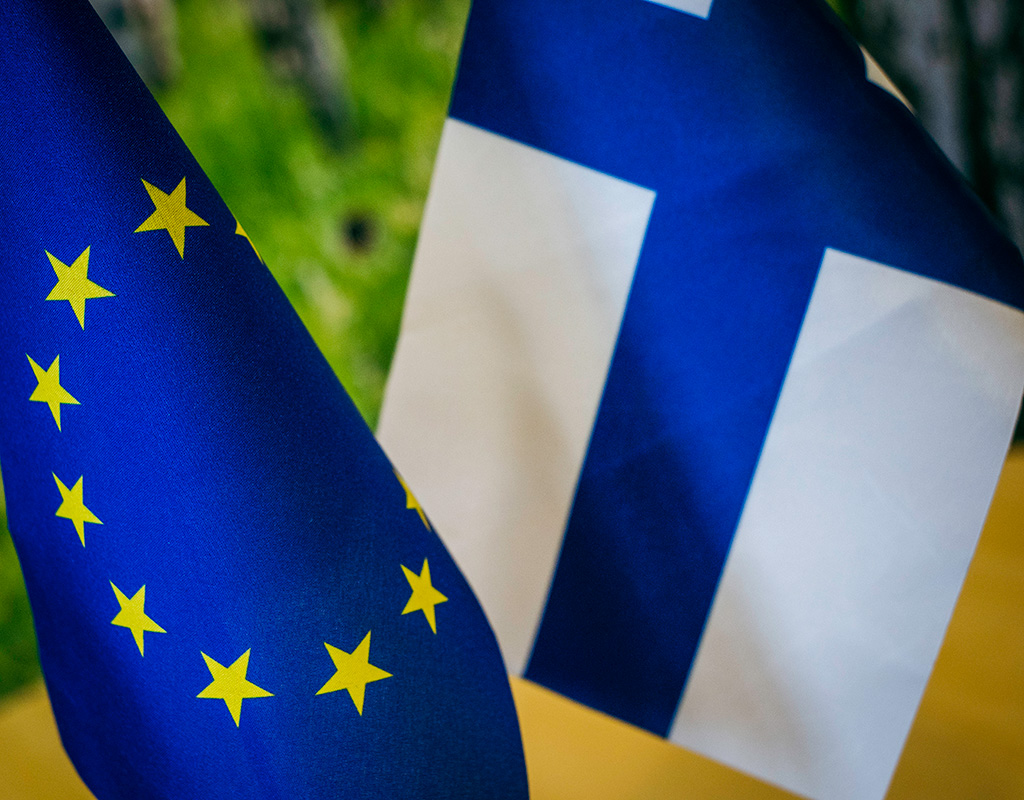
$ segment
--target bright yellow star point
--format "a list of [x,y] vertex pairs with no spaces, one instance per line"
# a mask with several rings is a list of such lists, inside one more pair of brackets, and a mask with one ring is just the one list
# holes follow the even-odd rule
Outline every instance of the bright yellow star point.
[[57,277],[58,281],[45,299],[49,301],[68,301],[83,330],[86,303],[86,299],[95,299],[115,296],[113,293],[100,286],[88,278],[88,267],[90,247],[86,248],[70,266],[65,264],[47,251],[46,254]]
[[248,242],[257,256],[261,263],[264,263],[261,255],[253,242],[240,223],[236,218],[236,229],[235,233],[245,238]]
[[80,476],[74,486],[69,489],[56,475],[52,473],[62,498],[62,502],[55,514],[56,516],[70,520],[73,524],[83,546],[85,546],[85,533],[84,524],[87,522],[95,524],[104,524],[84,505],[83,494],[83,484],[84,476]]
[[186,227],[205,226],[209,224],[186,206],[186,180],[184,176],[172,193],[167,194],[143,179],[142,181],[148,194],[155,207],[154,211],[134,232],[166,230],[180,255],[183,259],[185,235]]
[[432,631],[436,634],[436,626],[435,609],[436,605],[447,601],[447,597],[432,586],[427,559],[424,559],[423,566],[420,574],[418,575],[403,565],[401,567],[409,584],[412,589],[412,593],[402,613],[403,615],[417,611],[423,611]]
[[167,633],[164,629],[147,615],[144,610],[145,596],[145,584],[130,599],[114,584],[110,582],[121,609],[110,624],[130,629],[141,656],[144,656],[144,632]]
[[204,653],[201,654],[213,678],[212,682],[197,695],[198,698],[211,699],[220,699],[224,701],[236,725],[240,725],[240,714],[243,700],[253,698],[270,697],[274,695],[246,679],[246,676],[251,649],[246,651],[230,667],[225,667]]
[[403,477],[395,469],[395,474],[406,494],[406,509],[415,509],[421,520],[428,530],[432,530],[431,526],[422,507],[410,489]]
[[59,370],[59,355],[55,357],[49,368],[45,370],[26,354],[38,384],[29,399],[38,402],[43,402],[48,405],[59,430],[61,429],[61,404],[80,404],[75,398],[61,386]]
[[343,690],[347,690],[359,714],[362,715],[364,702],[365,688],[368,683],[392,677],[391,674],[369,663],[369,651],[371,634],[369,630],[363,640],[351,654],[324,642],[325,646],[336,669],[336,673],[318,690],[317,695]]

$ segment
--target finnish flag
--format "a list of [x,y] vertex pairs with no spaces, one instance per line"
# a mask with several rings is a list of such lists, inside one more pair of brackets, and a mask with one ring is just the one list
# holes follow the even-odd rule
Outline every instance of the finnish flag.
[[1024,382],[1024,266],[900,100],[880,88],[875,72],[822,1],[793,0],[475,0],[434,177],[379,429],[384,445],[467,574],[497,631],[510,671],[808,798],[878,800],[886,791],[958,595],[1008,446]]

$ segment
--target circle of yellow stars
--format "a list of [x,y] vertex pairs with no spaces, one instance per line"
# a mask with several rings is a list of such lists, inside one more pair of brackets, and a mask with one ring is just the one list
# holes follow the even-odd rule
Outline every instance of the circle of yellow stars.
[[[350,653],[330,643],[323,642],[335,671],[314,694],[321,695],[346,690],[359,716],[363,713],[367,685],[394,676],[370,661],[371,630]],[[185,177],[169,194],[143,179],[142,184],[154,206],[153,212],[135,229],[135,233],[165,231],[179,256],[184,259],[186,228],[210,226],[207,222],[187,206]],[[58,280],[45,300],[67,302],[81,328],[85,330],[87,301],[116,297],[115,293],[89,278],[91,246],[87,246],[69,265],[48,251],[44,251]],[[240,725],[243,700],[275,696],[247,678],[251,647],[228,666],[224,666],[206,653],[199,651],[213,680],[195,697],[223,701],[236,726]],[[130,597],[111,580],[110,584],[119,608],[110,624],[129,631],[141,657],[145,656],[145,633],[168,633],[145,612],[146,588],[145,583]],[[55,355],[47,369],[26,353],[36,384],[28,400],[47,404],[59,433],[62,429],[61,406],[81,404],[61,383],[60,355]],[[400,615],[421,611],[433,634],[437,633],[436,606],[447,601],[447,597],[433,586],[426,557],[418,574],[402,564],[400,566],[412,592]],[[70,487],[52,473],[61,500],[54,516],[70,521],[82,546],[86,546],[86,525],[103,525],[101,521],[84,501],[84,475],[80,475]],[[402,477],[396,472],[396,476],[406,496],[406,509],[415,511],[427,529],[432,530],[426,515]],[[244,237],[261,263],[262,257],[237,219],[235,234]]]

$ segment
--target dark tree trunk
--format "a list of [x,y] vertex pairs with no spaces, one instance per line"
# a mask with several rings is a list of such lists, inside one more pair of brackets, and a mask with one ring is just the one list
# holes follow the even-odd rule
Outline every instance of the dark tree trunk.
[[[858,0],[851,21],[857,35],[915,107],[922,123],[974,187],[977,193],[1018,246],[1024,246],[1024,0]],[[1024,416],[1017,428],[1017,440],[1024,440]]]
[[151,88],[165,87],[170,84],[177,75],[180,60],[177,47],[175,10],[172,0],[91,0],[93,6],[101,17],[136,70]]
[[853,22],[858,37],[908,97],[925,126],[1018,244],[1024,244],[1024,0],[858,0]]
[[306,95],[311,113],[321,130],[332,145],[340,147],[347,143],[350,132],[351,110],[347,83],[345,49],[340,36],[327,17],[320,0],[248,0],[254,25],[269,64],[282,77],[299,85]]

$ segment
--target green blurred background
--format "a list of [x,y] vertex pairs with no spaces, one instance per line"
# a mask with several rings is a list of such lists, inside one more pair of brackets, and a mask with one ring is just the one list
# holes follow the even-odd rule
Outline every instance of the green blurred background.
[[[452,82],[469,0],[92,0],[252,240],[370,425],[375,424],[396,336],[417,233]],[[982,17],[967,0],[830,0],[895,80],[936,136],[1012,234],[1024,239],[1024,155],[1012,150],[1014,130],[1005,131],[1003,102],[1020,125],[1024,117],[1024,78],[1021,74],[1024,9]],[[0,697],[37,678],[39,670],[28,604],[6,523],[0,494]],[[1018,93],[1005,100],[1007,76],[1018,79]]]

